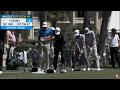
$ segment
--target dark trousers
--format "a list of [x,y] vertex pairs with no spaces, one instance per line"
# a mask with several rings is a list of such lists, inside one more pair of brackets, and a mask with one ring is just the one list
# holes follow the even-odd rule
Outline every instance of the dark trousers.
[[0,41],[0,72],[2,70],[3,60],[4,47],[4,42],[2,41]]
[[[79,59],[85,59],[83,60],[84,61],[83,63],[84,63],[85,66],[85,68],[90,68],[90,62],[88,61],[88,59],[87,59],[87,51],[86,51],[86,48],[83,48],[83,53],[81,53],[77,50],[75,51],[75,54],[72,62],[72,68],[75,68],[75,67],[77,60],[79,60]],[[81,54],[81,55],[80,54]],[[79,55],[80,55],[80,56]],[[80,58],[81,57],[81,58]],[[83,58],[82,58],[83,57]]]
[[71,58],[69,57],[70,58],[66,58],[66,66],[69,67],[70,67],[71,63],[69,62],[71,62]]
[[1,49],[0,52],[0,71],[2,71],[2,67],[3,59],[2,61],[3,57],[3,53]]
[[72,64],[74,60],[74,53],[72,53]]
[[112,68],[115,68],[115,58],[117,61],[117,63],[119,66],[120,69],[120,59],[118,51],[120,49],[117,47],[110,47],[111,62]]
[[65,61],[64,57],[63,48],[54,48],[54,56],[55,54],[54,59],[54,68],[56,71],[57,65],[57,63],[59,52],[61,52],[61,62],[64,66],[65,65]]

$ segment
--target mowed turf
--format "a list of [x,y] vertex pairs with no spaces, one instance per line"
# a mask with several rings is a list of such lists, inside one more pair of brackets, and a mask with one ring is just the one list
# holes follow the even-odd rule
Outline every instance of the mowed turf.
[[0,79],[116,79],[116,75],[117,73],[120,77],[120,69],[102,68],[105,70],[99,71],[94,70],[96,71],[91,70],[93,71],[73,71],[73,72],[69,70],[65,73],[60,73],[44,74],[33,74],[30,72],[25,72],[22,70],[18,70],[14,71],[16,70],[12,71],[8,70],[3,71],[3,73],[4,74],[0,75]]

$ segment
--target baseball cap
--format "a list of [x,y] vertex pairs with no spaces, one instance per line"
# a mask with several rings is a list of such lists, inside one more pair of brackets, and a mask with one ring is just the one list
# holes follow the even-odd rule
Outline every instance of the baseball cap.
[[55,30],[55,28],[53,27],[50,28],[53,30]]
[[89,28],[87,27],[83,30],[88,31],[89,31]]
[[88,34],[89,34],[89,28],[87,26],[84,30],[85,33]]
[[79,30],[75,30],[74,32],[75,36],[79,35],[80,31],[79,33]]
[[111,31],[113,32],[114,31],[118,31],[114,28],[112,28]]
[[43,22],[42,28],[43,27],[47,27],[47,22]]
[[56,35],[59,35],[61,31],[60,27],[56,27],[55,32]]

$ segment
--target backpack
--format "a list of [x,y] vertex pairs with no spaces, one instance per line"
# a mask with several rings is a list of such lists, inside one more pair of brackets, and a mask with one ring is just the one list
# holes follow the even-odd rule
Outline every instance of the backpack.
[[47,73],[54,73],[54,70],[53,69],[49,69],[48,68]]

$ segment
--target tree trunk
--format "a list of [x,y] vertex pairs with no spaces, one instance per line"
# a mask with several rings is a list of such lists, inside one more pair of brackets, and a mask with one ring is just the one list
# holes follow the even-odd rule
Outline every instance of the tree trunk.
[[[47,19],[48,11],[39,11],[39,15],[40,25],[40,29],[42,27],[42,23],[45,22],[47,22]],[[38,39],[39,41],[39,36]]]
[[111,16],[111,12],[113,11],[104,11],[103,14],[102,18],[103,18],[101,27],[99,40],[98,45],[98,53],[101,57],[102,55],[104,50],[105,44],[105,39],[107,36],[107,31],[108,33],[107,26],[108,28],[109,17]]
[[[85,27],[88,27],[88,29],[90,24],[89,11],[84,11],[84,17],[83,30],[81,32],[83,35]],[[84,60],[83,56],[81,59],[82,60]]]
[[75,25],[75,11],[70,11],[70,17],[69,21],[70,19],[70,24],[73,25]]
[[83,29],[83,31],[85,27],[88,27],[89,29],[90,24],[89,11],[84,11],[84,18]]
[[51,25],[52,27],[56,27],[56,22],[58,21],[52,21]]
[[40,23],[40,27],[42,27],[42,23],[45,22],[47,22],[47,19],[48,11],[39,11],[39,15]]
[[13,14],[12,13],[12,11],[9,11],[9,15]]

